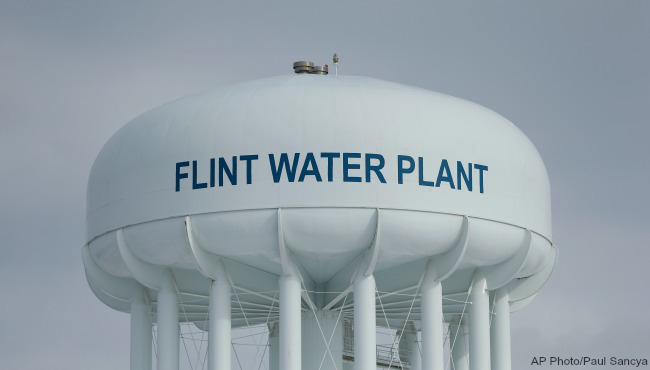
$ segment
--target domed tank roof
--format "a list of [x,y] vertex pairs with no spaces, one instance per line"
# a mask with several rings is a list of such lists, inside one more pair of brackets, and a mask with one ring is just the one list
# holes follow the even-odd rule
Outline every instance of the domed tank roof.
[[308,207],[373,208],[418,211],[471,216],[526,228],[551,239],[550,185],[544,165],[534,146],[516,126],[491,110],[465,100],[422,89],[366,77],[306,75],[302,74],[276,77],[223,87],[201,94],[174,101],[139,116],[120,129],[103,147],[92,168],[87,190],[87,241],[125,226],[187,215],[229,211]]

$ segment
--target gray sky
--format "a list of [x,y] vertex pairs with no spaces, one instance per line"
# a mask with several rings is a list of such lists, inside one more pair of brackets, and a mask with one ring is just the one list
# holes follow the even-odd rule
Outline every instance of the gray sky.
[[559,265],[548,284],[530,306],[513,315],[513,369],[527,369],[533,356],[626,356],[650,358],[649,291],[645,267],[650,260],[649,194],[650,124],[650,3],[646,1],[585,1],[405,2],[389,1],[323,2],[313,5],[303,2],[190,2],[168,4],[163,2],[19,1],[5,0],[0,3],[0,311],[0,369],[111,369],[128,367],[128,316],[111,310],[94,297],[86,283],[80,253],[84,239],[86,183],[93,160],[110,135],[134,116],[176,98],[233,82],[291,73],[291,62],[305,58],[327,64],[335,50],[341,57],[340,74],[371,76],[438,91],[483,104],[511,120],[529,136],[544,158],[552,184],[554,242],[560,249]]

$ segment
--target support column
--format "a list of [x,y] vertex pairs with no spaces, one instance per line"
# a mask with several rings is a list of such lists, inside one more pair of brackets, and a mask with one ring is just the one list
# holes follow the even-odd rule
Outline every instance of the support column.
[[280,330],[279,367],[283,370],[301,370],[301,364],[301,285],[297,278],[292,275],[281,275],[279,282],[280,306]]
[[157,325],[158,333],[157,342],[158,346],[157,351],[157,364],[158,370],[179,370],[179,314],[176,290],[172,275],[169,271],[163,277],[161,284],[161,288],[158,294],[158,300]]
[[491,342],[492,369],[499,370],[511,370],[511,350],[510,327],[510,308],[508,292],[504,288],[497,290],[494,300],[494,310],[495,315],[492,320],[491,327]]
[[431,370],[444,370],[444,336],[442,302],[442,292],[441,283],[436,280],[436,275],[431,262],[429,262],[422,284],[421,291],[422,291],[421,312],[422,326],[421,330],[422,336],[422,365],[424,369]]
[[144,287],[138,284],[134,290],[131,298],[130,317],[131,321],[130,326],[130,370],[152,370],[152,326],[150,312],[146,300]]
[[211,280],[209,321],[209,330],[208,349],[209,353],[208,370],[231,370],[231,287],[228,279],[222,278],[220,280]]
[[451,352],[452,364],[449,368],[452,370],[469,370],[469,358],[467,338],[467,327],[465,319],[461,320],[459,317],[450,324],[450,345],[453,346]]
[[490,322],[489,299],[486,280],[482,275],[477,274],[474,279],[470,296],[471,305],[469,305],[469,343],[470,365],[472,370],[491,370],[490,347]]
[[375,316],[376,312],[375,301],[375,280],[373,275],[366,276],[360,271],[355,278],[353,286],[354,306],[354,366],[355,370],[376,370],[376,320]]
[[279,370],[279,323],[275,323],[269,325],[269,370]]

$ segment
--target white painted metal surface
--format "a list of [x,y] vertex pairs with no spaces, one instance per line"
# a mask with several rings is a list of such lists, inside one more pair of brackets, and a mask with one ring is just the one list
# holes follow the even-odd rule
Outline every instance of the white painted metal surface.
[[359,271],[356,275],[354,281],[354,334],[355,370],[376,370],[376,339],[375,335],[376,329],[375,308],[375,280],[371,273],[367,275],[362,271]]
[[491,366],[490,353],[490,316],[489,299],[487,289],[487,283],[485,277],[478,273],[474,278],[470,295],[471,304],[469,308],[468,322],[469,326],[469,362],[472,370],[490,370]]
[[283,274],[280,278],[279,292],[280,290],[280,308],[279,359],[279,368],[289,370],[300,370],[302,365],[301,336],[301,291],[300,282],[292,276]]
[[157,322],[158,334],[157,366],[159,370],[178,370],[179,366],[179,315],[176,291],[172,275],[166,273],[161,283],[161,288],[158,294],[158,318]]
[[130,369],[151,369],[152,365],[152,326],[149,308],[143,287],[139,286],[134,289],[131,301],[130,314],[131,312],[130,365]]
[[209,330],[208,353],[208,370],[231,369],[231,285],[225,277],[212,282],[210,295]]
[[[217,89],[207,93],[175,101],[140,116],[119,130],[102,149],[93,167],[88,185],[88,240],[121,227],[178,216],[215,212],[270,209],[281,207],[362,207],[424,211],[474,216],[526,227],[551,238],[549,182],[541,158],[529,140],[514,125],[492,111],[464,100],[420,89],[365,77],[329,77],[309,75],[293,75],[276,77]],[[486,165],[483,194],[479,192],[477,180],[472,192],[450,188],[447,183],[435,188],[418,185],[418,170],[404,176],[404,184],[397,184],[397,155],[423,157],[423,180],[428,181],[436,177],[441,159]],[[197,160],[198,182],[208,181],[209,159],[224,157],[230,164],[233,155],[238,157],[238,185],[233,186],[226,180],[224,186],[191,191],[192,176],[181,180],[181,192],[175,192],[175,163]],[[351,170],[350,175],[364,177],[361,183],[343,182],[341,169],[342,158],[334,159],[332,183],[327,180],[327,159],[319,156],[322,152],[379,153],[387,162],[383,173],[388,183],[380,183],[372,172],[371,182],[366,183],[364,170]],[[311,175],[302,182],[273,183],[267,154],[302,153],[303,157],[310,152],[319,154],[316,159],[325,180],[319,183]],[[259,159],[252,161],[252,184],[246,185],[245,162],[238,156],[259,155]],[[365,168],[362,159],[349,159]],[[163,246],[157,246],[158,253],[168,250]]]
[[[502,316],[494,319],[490,341],[488,293],[499,289],[496,309],[499,313],[522,308],[534,298],[552,272],[558,252],[551,242],[550,186],[542,160],[532,144],[513,124],[490,110],[464,100],[429,91],[365,77],[304,75],[275,77],[226,87],[166,104],[132,120],[110,139],[97,157],[87,184],[87,244],[82,251],[90,288],[106,305],[132,314],[132,346],[145,352],[132,358],[132,368],[148,368],[145,328],[152,324],[145,311],[154,316],[158,337],[158,367],[171,370],[178,367],[178,320],[209,329],[209,369],[230,369],[230,328],[263,323],[274,329],[270,341],[271,368],[300,369],[316,355],[321,322],[301,328],[301,322],[312,310],[328,317],[355,321],[355,369],[374,369],[376,359],[374,330],[376,325],[402,329],[407,323],[422,334],[422,368],[441,369],[443,361],[442,324],[463,317],[470,329],[465,342],[451,351],[455,360],[473,360],[472,369],[490,369],[490,352],[501,370],[509,364],[509,330]],[[309,338],[309,355],[302,360],[301,337]],[[192,300],[192,307],[179,317],[179,304]],[[337,336],[337,357],[343,340]]]
[[444,370],[444,357],[443,353],[444,345],[444,338],[443,336],[444,324],[442,298],[442,288],[441,284],[437,279],[437,275],[433,263],[429,260],[422,284],[422,299],[421,306],[422,314],[421,318],[422,334],[422,365],[425,369],[436,370]]
[[507,290],[500,289],[495,292],[493,308],[494,312],[491,325],[491,353],[492,369],[511,370],[511,361],[510,318],[510,308]]

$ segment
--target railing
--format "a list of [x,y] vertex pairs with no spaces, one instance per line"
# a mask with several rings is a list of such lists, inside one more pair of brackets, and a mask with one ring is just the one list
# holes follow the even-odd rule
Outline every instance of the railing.
[[[400,352],[397,346],[383,345],[376,345],[376,351],[377,367],[385,369],[400,369],[405,370],[410,369],[410,365],[403,360],[400,362],[399,352]],[[344,331],[343,344],[343,356],[345,360],[354,361],[354,340],[353,325],[351,321],[346,320],[343,327]]]
[[402,368],[399,356],[399,350],[395,346],[381,345],[377,345],[376,353],[377,363],[380,366],[390,366],[390,368],[400,369]]

